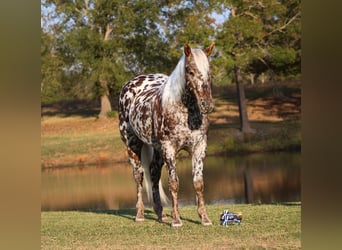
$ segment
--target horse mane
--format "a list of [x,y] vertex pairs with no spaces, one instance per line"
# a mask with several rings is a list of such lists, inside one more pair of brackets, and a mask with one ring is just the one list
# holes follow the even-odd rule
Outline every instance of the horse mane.
[[[183,54],[178,63],[166,82],[163,89],[162,99],[163,107],[170,103],[176,103],[181,101],[182,94],[185,88],[185,55]],[[202,74],[204,80],[207,80],[208,76],[209,67],[209,63],[207,57],[201,49],[191,49],[192,54],[194,57],[195,62],[198,69]]]
[[167,103],[175,103],[181,100],[181,98],[183,91],[185,87],[185,55],[183,55],[179,61],[177,65],[169,77],[164,86],[162,97],[162,102],[164,107]]

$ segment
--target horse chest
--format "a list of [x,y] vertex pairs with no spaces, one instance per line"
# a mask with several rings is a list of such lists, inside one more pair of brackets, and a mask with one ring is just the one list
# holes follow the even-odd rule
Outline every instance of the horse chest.
[[206,138],[208,127],[208,117],[206,116],[201,117],[201,125],[197,129],[193,129],[189,122],[189,114],[186,109],[171,110],[172,109],[165,113],[162,121],[159,126],[158,131],[158,137],[161,143],[168,141],[172,143],[177,149],[190,149],[200,141]]

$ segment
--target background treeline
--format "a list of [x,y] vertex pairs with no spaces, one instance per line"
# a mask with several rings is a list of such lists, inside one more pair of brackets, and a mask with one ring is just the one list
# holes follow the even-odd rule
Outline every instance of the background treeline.
[[234,83],[243,91],[243,84],[261,84],[268,81],[300,79],[301,51],[301,0],[214,0],[203,1],[109,0],[42,0],[41,23],[41,101],[45,103],[69,99],[97,99],[101,105],[101,116],[106,116],[115,104],[110,102],[116,96],[121,86],[133,76],[143,73],[161,73],[170,74],[182,53],[182,47],[186,42],[195,47],[207,46],[214,40],[216,47],[212,62],[213,83],[218,86]]

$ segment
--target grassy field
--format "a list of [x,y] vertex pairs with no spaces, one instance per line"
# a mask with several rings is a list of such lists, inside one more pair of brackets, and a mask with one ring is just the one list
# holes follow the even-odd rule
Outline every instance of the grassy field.
[[[128,209],[104,211],[76,211],[54,212],[41,212],[41,249],[301,249],[301,203],[288,203],[284,204],[252,205],[212,205],[207,207],[208,214],[214,224],[208,228],[201,225],[194,206],[179,207],[184,224],[182,228],[170,228],[170,208],[164,208],[169,218],[167,222],[161,224],[156,222],[156,216],[151,209],[145,209],[145,221],[140,223],[134,223],[135,209]],[[225,209],[242,212],[243,218],[240,225],[231,225],[227,227],[219,225],[219,216]]]
[[51,117],[42,117],[41,126],[41,163],[43,168],[59,166],[69,166],[93,164],[101,164],[107,162],[122,161],[127,159],[126,152],[118,131],[118,120],[114,118],[113,119],[99,120],[93,117],[72,116],[68,117],[55,116]]

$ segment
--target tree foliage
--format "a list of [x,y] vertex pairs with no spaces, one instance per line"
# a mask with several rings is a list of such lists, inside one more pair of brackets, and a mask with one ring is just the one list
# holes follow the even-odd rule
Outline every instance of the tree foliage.
[[234,65],[241,67],[244,75],[253,74],[256,79],[260,74],[265,73],[271,76],[276,76],[275,80],[281,76],[300,76],[301,49],[300,44],[301,40],[300,27],[300,1],[296,0],[285,1],[271,0],[250,1],[244,0],[235,0],[224,6],[229,9],[231,14],[229,19],[223,24],[223,28],[217,35],[217,42],[221,48],[224,60],[219,61],[231,73]]
[[[136,0],[42,0],[41,63],[42,79],[41,83],[42,101],[51,101],[61,98],[92,98],[99,99],[104,96],[115,96],[123,83],[136,74],[158,72],[170,74],[182,52],[181,48],[186,42],[194,46],[208,46],[212,40],[216,43],[213,65],[214,84],[219,82],[226,84],[235,81],[234,67],[238,66],[244,82],[257,82],[261,75],[277,80],[300,76],[301,50],[301,28],[300,21],[301,15],[300,0],[209,0],[205,1],[184,0],[152,1]],[[222,18],[221,13],[229,13],[229,18]]]

